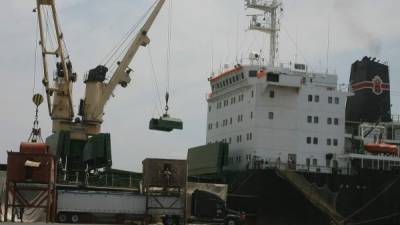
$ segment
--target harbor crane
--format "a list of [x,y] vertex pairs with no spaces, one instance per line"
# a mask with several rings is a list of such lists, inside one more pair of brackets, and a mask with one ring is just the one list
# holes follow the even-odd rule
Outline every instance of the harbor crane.
[[[145,47],[151,42],[148,33],[166,0],[157,0],[154,5],[148,17],[131,43],[121,60],[117,62],[117,67],[111,76],[107,79],[108,68],[104,65],[100,65],[89,71],[84,80],[86,88],[84,98],[80,100],[79,110],[76,115],[73,108],[73,86],[77,79],[77,74],[75,73],[65,45],[64,36],[61,30],[54,0],[37,0],[37,8],[33,11],[37,12],[40,37],[39,44],[42,52],[44,77],[43,82],[46,92],[46,96],[49,113],[52,120],[52,135],[46,139],[61,166],[63,171],[82,173],[84,171],[107,167],[111,167],[111,153],[110,134],[101,133],[101,128],[105,107],[117,86],[127,87],[131,80],[130,74],[132,70],[129,66],[140,48]],[[182,122],[178,119],[171,118],[167,113],[159,119],[153,119],[150,124],[151,129],[166,131],[170,131],[174,129],[182,129]],[[49,57],[56,57],[56,69],[52,82],[50,78]],[[48,24],[54,29],[56,43],[46,43],[49,37]]]

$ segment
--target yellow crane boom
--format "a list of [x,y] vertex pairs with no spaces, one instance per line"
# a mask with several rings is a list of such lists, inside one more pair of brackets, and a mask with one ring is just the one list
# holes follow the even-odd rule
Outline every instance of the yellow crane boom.
[[108,83],[103,83],[103,78],[99,79],[90,79],[86,81],[86,90],[84,103],[83,122],[89,124],[93,125],[94,132],[99,132],[104,112],[104,108],[114,91],[118,85],[125,87],[130,83],[131,79],[129,74],[132,70],[127,68],[141,46],[145,47],[151,42],[147,35],[151,27],[165,2],[165,0],[159,0],[145,23],[140,30],[121,61],[119,62],[116,70]]

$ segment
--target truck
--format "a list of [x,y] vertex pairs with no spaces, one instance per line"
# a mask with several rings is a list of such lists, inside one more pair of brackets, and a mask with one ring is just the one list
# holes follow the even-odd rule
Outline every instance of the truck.
[[226,202],[217,195],[213,193],[207,191],[199,190],[195,190],[191,197],[190,210],[191,214],[188,218],[188,223],[196,223],[200,222],[203,223],[207,223],[231,225],[238,225],[242,223],[245,219],[245,213],[229,209],[226,206]]
[[[226,208],[226,202],[220,197],[217,194],[201,190],[195,190],[186,200],[182,195],[160,192],[156,194],[142,193],[119,189],[112,189],[93,187],[87,188],[68,186],[58,187],[57,194],[57,222],[62,223],[116,223],[121,224],[136,221],[149,221],[157,215],[161,216],[162,223],[165,225],[177,225],[183,223],[207,223],[233,225],[240,225],[245,218],[243,213]],[[185,213],[185,205],[188,209]]]

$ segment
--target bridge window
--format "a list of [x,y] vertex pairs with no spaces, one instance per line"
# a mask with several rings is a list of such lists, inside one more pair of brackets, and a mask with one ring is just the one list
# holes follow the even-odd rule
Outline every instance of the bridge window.
[[238,135],[237,138],[237,143],[241,143],[242,141],[242,135]]
[[330,146],[331,146],[332,142],[332,139],[328,138],[327,141],[327,145]]
[[247,133],[246,136],[246,140],[248,141],[252,140],[252,133]]
[[319,95],[316,95],[314,98],[315,103],[316,102],[319,102]]
[[242,94],[238,96],[239,100],[239,102],[243,101],[244,99],[244,95]]
[[249,71],[249,77],[257,77],[257,71],[253,70]]
[[232,97],[231,100],[231,104],[235,104],[236,101],[236,97]]
[[337,118],[334,119],[334,124],[337,125],[339,124],[339,119]]
[[275,93],[272,89],[269,93],[269,97],[272,98],[276,97],[275,96]]
[[267,76],[267,81],[272,82],[279,82],[279,74],[273,73],[268,73]]
[[229,101],[228,100],[224,100],[224,107],[227,107],[229,103]]
[[241,115],[238,115],[238,122],[242,122],[243,120],[243,114],[239,114]]
[[274,119],[274,113],[273,112],[269,112],[268,114],[268,118],[271,120]]

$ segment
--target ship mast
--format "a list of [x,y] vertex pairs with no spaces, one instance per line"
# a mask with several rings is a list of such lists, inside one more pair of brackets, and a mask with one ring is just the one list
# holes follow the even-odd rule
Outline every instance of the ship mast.
[[270,34],[270,46],[269,63],[271,66],[275,66],[276,57],[278,53],[278,33],[280,29],[279,23],[279,19],[277,15],[277,11],[281,4],[278,0],[274,0],[270,1],[266,0],[245,0],[246,6],[248,8],[259,10],[263,11],[264,14],[259,14],[251,15],[251,20],[249,30],[253,30],[262,32]]

